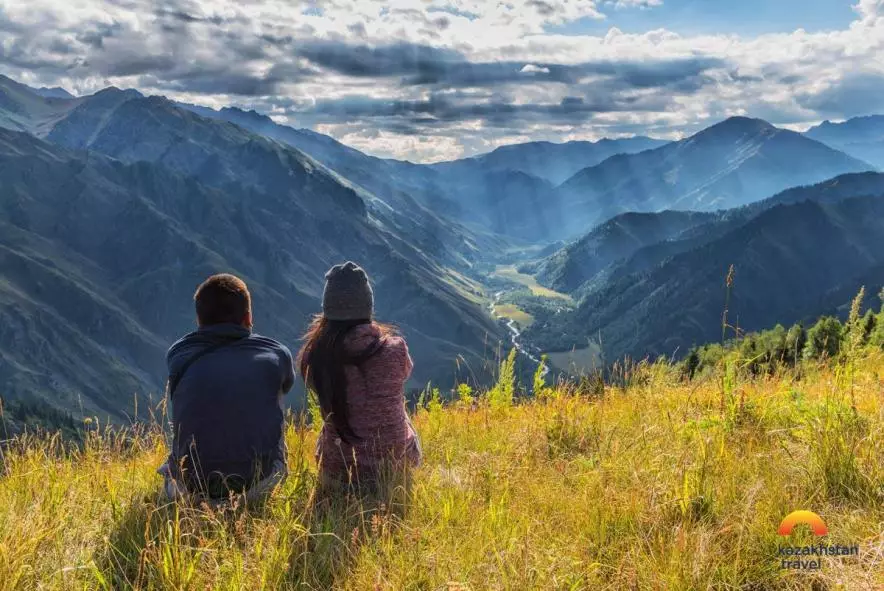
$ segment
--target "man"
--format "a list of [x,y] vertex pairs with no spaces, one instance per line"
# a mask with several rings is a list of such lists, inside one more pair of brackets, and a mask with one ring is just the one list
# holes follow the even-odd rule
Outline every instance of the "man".
[[194,493],[213,500],[224,500],[232,494],[245,493],[247,499],[259,500],[286,477],[286,458],[284,438],[282,397],[295,383],[291,351],[277,341],[252,333],[251,298],[247,286],[241,279],[229,274],[219,274],[209,278],[199,286],[194,296],[198,328],[172,345],[167,354],[169,377],[167,388],[172,416],[173,440],[168,462],[158,470],[165,478],[165,491],[171,499]]

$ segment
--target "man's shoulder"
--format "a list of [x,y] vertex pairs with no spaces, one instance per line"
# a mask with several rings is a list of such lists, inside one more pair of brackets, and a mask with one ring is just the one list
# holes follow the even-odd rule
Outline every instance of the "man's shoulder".
[[168,349],[166,357],[168,362],[175,358],[178,353],[185,349],[197,344],[203,339],[198,331],[193,331],[177,339]]
[[280,352],[288,357],[291,357],[291,353],[288,347],[279,341],[275,339],[254,333],[249,336],[249,341],[253,344]]

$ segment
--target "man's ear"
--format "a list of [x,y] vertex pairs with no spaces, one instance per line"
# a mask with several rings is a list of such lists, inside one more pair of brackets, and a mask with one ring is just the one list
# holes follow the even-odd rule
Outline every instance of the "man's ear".
[[253,325],[252,313],[251,310],[248,310],[245,315],[242,322],[242,325],[247,328],[251,329]]

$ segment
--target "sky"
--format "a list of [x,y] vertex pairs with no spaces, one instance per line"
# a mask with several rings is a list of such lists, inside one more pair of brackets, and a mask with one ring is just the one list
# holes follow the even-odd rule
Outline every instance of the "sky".
[[111,85],[211,107],[236,106],[270,115],[276,122],[323,132],[370,154],[424,162],[453,159],[491,150],[500,145],[533,140],[561,141],[642,135],[680,138],[734,114],[758,117],[788,128],[802,129],[826,119],[837,120],[884,111],[884,0],[384,0],[23,0],[0,0],[0,72],[34,86],[61,86],[81,96]]

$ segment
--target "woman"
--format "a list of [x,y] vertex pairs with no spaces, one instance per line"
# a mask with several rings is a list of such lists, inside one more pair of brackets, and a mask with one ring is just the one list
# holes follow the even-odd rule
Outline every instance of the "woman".
[[421,451],[418,437],[410,422],[405,408],[404,387],[413,367],[406,343],[392,328],[373,321],[373,293],[366,273],[353,262],[332,267],[326,275],[322,314],[316,317],[304,338],[304,344],[298,356],[297,365],[307,387],[316,392],[325,422],[316,448],[323,483],[375,484],[385,468],[401,469],[406,463],[416,467],[421,461]]

